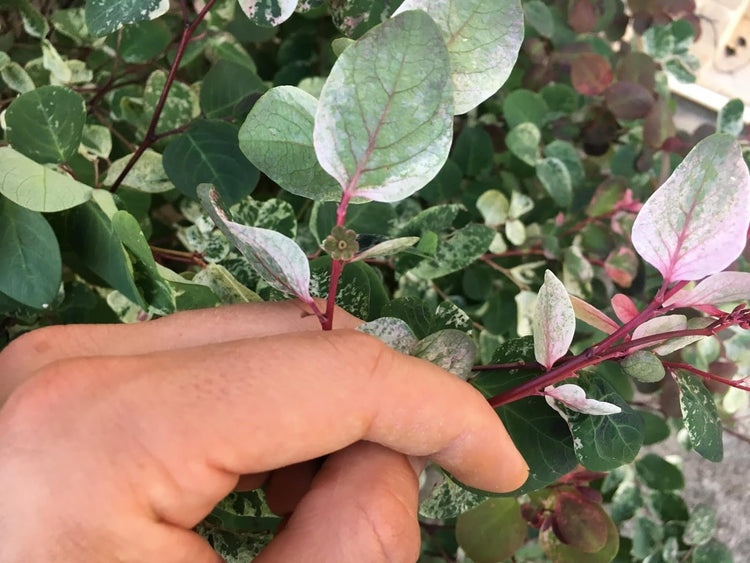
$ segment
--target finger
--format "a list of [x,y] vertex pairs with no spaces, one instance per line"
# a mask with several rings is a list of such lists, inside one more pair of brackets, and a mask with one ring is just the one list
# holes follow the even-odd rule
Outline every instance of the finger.
[[305,561],[311,563],[355,561],[364,563],[387,562],[415,562],[419,555],[420,535],[417,517],[418,479],[405,456],[373,443],[361,442],[330,456],[314,480],[311,489],[300,502],[284,528],[255,561],[259,563],[290,561]]
[[235,490],[240,492],[253,490],[262,486],[267,480],[270,474],[269,472],[265,472],[258,474],[247,474],[239,477]]
[[[468,485],[493,491],[512,491],[526,479],[527,468],[492,408],[472,386],[427,362],[396,353],[372,337],[350,330],[342,331],[297,333],[136,357],[83,359],[58,364],[24,388],[27,395],[38,386],[53,385],[41,395],[54,397],[67,413],[72,433],[84,434],[80,440],[96,440],[113,449],[121,445],[112,443],[111,433],[133,432],[133,440],[157,455],[180,486],[184,493],[162,498],[154,509],[167,521],[192,525],[237,484],[237,475],[272,470],[336,451],[362,439],[376,442],[408,455],[429,456]],[[97,417],[112,416],[109,424],[84,425],[83,412],[96,408]],[[64,384],[55,389],[56,370],[68,374]],[[73,373],[83,391],[79,400],[75,396]],[[190,490],[195,502],[185,507],[185,490]],[[65,415],[51,411],[59,428]],[[23,401],[23,389],[10,400]],[[120,460],[128,452],[111,452]]]
[[[280,303],[257,303],[182,312],[152,321],[141,323],[106,325],[60,325],[43,328],[26,334],[12,342],[0,355],[0,403],[1,406],[13,390],[33,372],[51,363],[68,358],[105,355],[110,356],[123,356],[199,346],[212,343],[299,331],[320,330],[320,323],[307,305],[296,299]],[[337,307],[334,317],[334,328],[354,328],[363,322]],[[321,300],[318,306],[325,306]]]
[[277,515],[285,516],[291,513],[302,498],[307,493],[314,478],[321,465],[319,461],[308,461],[282,468],[271,473],[265,489],[267,502],[271,510]]

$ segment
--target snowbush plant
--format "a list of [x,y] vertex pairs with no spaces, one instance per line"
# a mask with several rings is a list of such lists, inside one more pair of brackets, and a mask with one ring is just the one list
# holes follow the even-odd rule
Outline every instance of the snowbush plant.
[[[300,299],[313,310],[324,330],[331,330],[335,304],[367,321],[361,328],[403,353],[425,358],[468,381],[487,397],[531,468],[526,484],[503,496],[468,489],[433,466],[423,476],[420,515],[423,534],[422,561],[731,562],[729,548],[714,538],[715,515],[708,505],[689,510],[677,491],[685,485],[678,465],[640,449],[677,432],[686,446],[713,463],[723,458],[722,432],[746,406],[750,281],[745,250],[750,218],[750,186],[740,100],[733,100],[721,111],[716,125],[689,135],[675,130],[666,73],[689,82],[698,66],[688,49],[700,28],[690,3],[509,0],[208,0],[171,6],[158,0],[47,2],[41,10],[27,0],[0,1],[0,104],[4,134],[0,160],[0,346],[24,331],[55,323],[136,322],[182,310],[261,300]],[[280,520],[264,504],[262,490],[228,496],[198,528],[227,561],[247,561],[267,543]],[[633,521],[622,538],[618,526]]]

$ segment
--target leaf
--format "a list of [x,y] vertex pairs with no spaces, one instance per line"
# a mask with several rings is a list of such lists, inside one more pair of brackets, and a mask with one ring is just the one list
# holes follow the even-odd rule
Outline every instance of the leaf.
[[726,134],[717,134],[708,137],[697,144],[669,178],[645,203],[635,220],[632,230],[633,245],[641,256],[660,271],[666,283],[682,280],[695,280],[719,272],[731,264],[743,251],[750,220],[750,174],[735,140]]
[[397,254],[402,251],[413,246],[420,241],[419,237],[403,237],[385,241],[377,244],[356,255],[354,261],[362,260],[380,256],[391,256]]
[[698,504],[692,511],[688,520],[683,537],[685,544],[693,546],[702,545],[706,544],[712,537],[714,533],[716,525],[716,514],[712,506],[704,504]]
[[412,355],[428,361],[464,380],[470,376],[477,350],[473,340],[466,333],[453,329],[446,329],[432,334],[418,342],[412,351]]
[[483,502],[489,497],[480,491],[472,490],[460,485],[434,465],[428,465],[425,472],[425,481],[420,490],[420,498],[427,497],[419,503],[419,517],[431,519],[452,519]]
[[613,296],[611,300],[611,304],[618,319],[623,323],[627,323],[638,315],[639,312],[632,300],[626,295],[618,293]]
[[449,52],[455,111],[456,115],[463,114],[474,108],[497,92],[507,79],[517,58],[524,35],[523,24],[523,12],[519,2],[511,0],[464,0],[460,3],[449,0],[405,0],[395,13],[399,14],[407,10],[424,10],[438,24]]
[[596,411],[609,416],[595,416],[566,411],[567,421],[573,436],[575,453],[580,463],[591,471],[608,471],[633,461],[643,442],[643,421],[639,416],[604,378],[593,375],[583,375],[577,380],[585,389],[585,393],[595,401],[611,405]]
[[496,409],[498,414],[517,448],[529,466],[529,477],[522,487],[507,495],[514,496],[537,490],[556,481],[577,466],[578,462],[574,452],[572,438],[567,426],[557,413],[547,407],[543,399],[536,397],[528,397]]
[[716,128],[718,133],[725,133],[736,137],[740,135],[744,128],[744,104],[741,99],[735,98],[726,103],[719,111],[717,117],[717,123]]
[[293,13],[297,5],[297,0],[238,0],[242,10],[249,19],[256,25],[263,27],[276,27],[288,19]]
[[236,62],[219,59],[205,75],[201,84],[200,97],[200,106],[207,118],[215,119],[231,117],[238,113],[238,106],[255,92],[264,92],[267,88],[258,75],[246,66]]
[[611,415],[620,413],[622,409],[616,405],[609,403],[587,398],[584,390],[579,386],[575,384],[563,384],[556,387],[549,386],[544,389],[544,394],[548,404],[563,415],[567,421],[567,414],[556,406],[556,402],[561,403],[568,410],[588,415],[597,416]]
[[702,305],[719,305],[729,303],[750,301],[750,273],[740,272],[719,272],[708,277],[697,284],[695,288],[691,290],[683,289],[664,302],[663,306],[680,307],[688,307]]
[[616,525],[606,514],[602,508],[598,507],[605,519],[606,525],[606,538],[604,546],[599,551],[592,553],[583,552],[563,543],[554,533],[554,528],[550,527],[540,532],[539,543],[550,560],[563,563],[609,563],[616,557],[620,543],[619,532]]
[[556,535],[562,542],[572,548],[585,553],[594,553],[600,551],[606,544],[608,533],[607,526],[609,518],[600,505],[585,499],[581,496],[565,491],[558,493],[553,513],[552,525]]
[[8,147],[0,147],[0,169],[2,173],[0,177],[0,193],[15,203],[33,211],[52,212],[64,210],[78,205],[90,199],[93,191],[90,187],[75,180],[68,176],[41,165]]
[[639,263],[638,259],[634,252],[625,245],[612,251],[607,257],[604,264],[605,274],[619,286],[625,288],[630,288],[637,274]]
[[523,8],[526,22],[532,27],[541,35],[547,38],[551,38],[554,32],[554,20],[550,10],[541,0],[531,0],[523,3]]
[[486,225],[494,228],[504,223],[508,218],[509,204],[508,200],[504,194],[498,190],[491,189],[484,192],[476,201],[476,206],[480,213],[484,219]]
[[683,417],[684,424],[694,450],[709,461],[720,462],[723,458],[722,426],[712,394],[705,386],[699,377],[685,370],[678,370],[676,379],[680,390],[680,406]]
[[372,28],[385,20],[392,15],[402,0],[327,0],[328,10],[336,27],[349,38],[356,39]]
[[526,521],[522,518],[520,507],[517,500],[510,498],[491,498],[478,506],[460,515],[456,522],[456,540],[470,558],[476,563],[492,563],[505,560],[513,555],[525,543],[528,527]]
[[166,0],[119,0],[115,2],[108,0],[87,0],[85,8],[86,23],[90,33],[95,36],[102,36],[107,35],[121,28],[125,25],[136,22],[156,19],[168,11],[170,3]]
[[96,158],[108,158],[112,149],[112,134],[106,127],[99,125],[85,125],[83,131],[81,143],[81,149],[85,151],[90,155]]
[[[162,155],[151,149],[147,149],[124,178],[122,185],[147,193],[159,193],[169,191],[175,187],[170,181],[164,168]],[[117,160],[112,163],[103,182],[104,186],[112,186],[131,159],[133,155],[128,155]]]
[[0,77],[8,87],[22,94],[32,91],[36,87],[33,81],[24,68],[14,61],[8,61],[0,70]]
[[382,317],[375,320],[357,327],[358,331],[374,336],[383,342],[391,348],[401,353],[409,355],[417,344],[417,339],[408,324],[399,318],[391,317]]
[[462,205],[458,204],[446,204],[442,205],[435,205],[421,211],[400,228],[397,233],[400,236],[420,236],[429,231],[437,233],[450,229],[459,212],[464,209]]
[[81,141],[86,112],[84,99],[78,94],[63,86],[43,86],[19,96],[9,106],[5,115],[5,124],[9,142],[14,149],[40,163],[55,162],[66,162],[76,154]]
[[108,47],[114,50],[118,49],[119,40],[119,54],[122,60],[128,63],[145,63],[157,57],[173,42],[173,35],[171,29],[164,20],[155,21],[148,20],[125,26],[122,30],[121,35],[118,40],[118,34],[112,34],[107,37],[106,43]]
[[0,269],[0,293],[25,305],[39,309],[47,308],[57,296],[61,280],[62,266],[59,246],[54,232],[42,215],[15,204],[10,200],[0,196]]
[[[169,91],[156,127],[157,134],[176,129],[184,125],[199,115],[200,111],[200,104],[197,94],[187,85],[178,81],[174,81]],[[168,74],[162,70],[158,70],[151,73],[146,82],[143,97],[143,109],[149,121],[154,114],[165,88]]]
[[601,55],[594,53],[582,53],[574,57],[571,68],[571,82],[576,91],[587,96],[596,96],[603,93],[612,81],[613,75],[612,70],[607,59]]
[[[402,13],[375,28],[346,50],[336,62],[322,91],[315,118],[314,145],[321,167],[338,180],[346,196],[358,196],[377,201],[399,201],[414,193],[434,178],[447,158],[451,143],[453,114],[448,54],[439,31],[430,18],[423,12],[416,11]],[[356,71],[357,81],[350,78]]]
[[259,275],[272,287],[285,293],[291,293],[307,303],[311,303],[310,286],[310,268],[306,255],[293,240],[275,231],[242,225],[231,220],[222,208],[219,193],[209,184],[201,184],[198,188],[198,197],[216,225],[249,262]]
[[607,334],[611,334],[619,328],[618,324],[597,308],[576,296],[571,295],[569,296],[576,318]]
[[222,304],[236,304],[243,303],[260,302],[261,298],[254,292],[244,286],[222,265],[209,263],[205,268],[195,274],[192,281],[210,288],[211,292],[217,296]]
[[162,163],[167,176],[179,191],[192,199],[196,198],[196,187],[201,183],[212,182],[224,201],[229,205],[233,205],[253,192],[259,178],[258,170],[248,161],[237,146],[237,127],[231,124],[219,121],[198,120],[184,133],[174,138],[164,151]]
[[539,159],[539,145],[541,141],[541,134],[537,126],[530,122],[526,122],[518,125],[509,131],[506,137],[506,144],[510,152],[526,164],[530,166],[536,166]]
[[[350,264],[343,270],[336,295],[336,304],[354,316],[369,321],[379,318],[388,302],[388,297],[385,291],[382,280],[369,265],[363,262],[355,262]],[[318,297],[326,297],[330,286],[330,280],[331,260],[329,256],[324,256],[310,262],[312,277],[310,286],[312,295]],[[395,316],[389,313],[388,316]]]
[[585,177],[585,172],[579,155],[577,150],[571,143],[558,139],[544,146],[544,156],[556,158],[564,163],[570,175],[572,186],[578,186],[584,183]]
[[628,356],[621,361],[620,366],[625,374],[639,381],[647,383],[652,383],[657,382],[663,379],[665,375],[665,369],[661,361],[653,352],[644,350],[638,350]]
[[539,94],[530,90],[520,89],[516,89],[507,95],[503,102],[503,114],[510,129],[522,123],[527,122],[531,122],[541,129],[545,122],[549,113],[549,109],[543,97]]
[[655,444],[661,442],[669,437],[671,432],[669,427],[664,417],[651,411],[643,410],[635,410],[640,415],[644,422],[644,446]]
[[432,258],[423,261],[410,272],[420,279],[433,279],[441,277],[464,268],[478,259],[486,252],[494,238],[495,231],[485,225],[469,224],[453,233],[447,240],[441,241],[435,254]]
[[650,112],[654,104],[654,98],[650,91],[643,86],[637,83],[624,81],[618,81],[608,87],[604,93],[607,106],[612,113],[619,119],[628,120],[643,118]]
[[279,186],[291,193],[319,201],[339,200],[341,196],[341,189],[337,182],[320,167],[313,145],[314,118],[318,100],[300,89],[289,86],[279,86],[268,91],[257,101],[241,128],[239,134],[239,145],[241,150],[250,161]]
[[564,286],[554,275],[551,271],[547,270],[545,274],[545,280],[538,294],[534,314],[533,327],[535,356],[537,361],[549,370],[556,361],[566,354],[572,342],[575,331],[575,314],[570,299]]
[[733,563],[734,559],[731,550],[722,542],[716,539],[713,539],[708,542],[695,548],[692,554],[692,563]]
[[685,485],[683,474],[678,467],[668,462],[656,454],[648,453],[635,462],[636,473],[646,486],[657,491],[668,491],[682,489]]
[[545,158],[537,162],[536,167],[536,173],[539,180],[547,192],[558,205],[563,208],[568,207],[572,201],[572,183],[570,175],[564,163],[560,160],[556,158]]
[[462,130],[455,143],[452,153],[452,158],[459,166],[463,171],[465,176],[474,177],[478,177],[484,175],[491,170],[494,152],[491,137],[482,127],[467,127]]

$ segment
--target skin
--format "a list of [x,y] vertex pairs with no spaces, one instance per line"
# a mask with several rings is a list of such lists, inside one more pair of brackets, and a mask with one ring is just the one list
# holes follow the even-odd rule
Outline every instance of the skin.
[[[247,305],[181,313],[159,320],[132,325],[58,326],[38,330],[13,341],[0,356],[0,482],[5,485],[0,501],[0,561],[209,563],[222,560],[192,529],[218,501],[235,488],[250,489],[265,483],[270,507],[288,519],[269,547],[256,560],[260,562],[404,562],[417,560],[420,540],[417,512],[418,473],[429,458],[472,486],[497,492],[513,490],[526,481],[527,468],[493,410],[473,387],[427,362],[395,353],[372,337],[351,330],[362,322],[339,310],[333,332],[321,332],[317,320],[294,302]],[[329,454],[324,463],[309,461]]]

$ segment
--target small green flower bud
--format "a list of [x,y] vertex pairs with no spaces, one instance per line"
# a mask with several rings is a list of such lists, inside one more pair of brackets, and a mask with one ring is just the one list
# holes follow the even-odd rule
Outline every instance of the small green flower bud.
[[356,232],[339,225],[332,229],[331,233],[323,242],[323,249],[335,260],[342,260],[347,261],[351,260],[359,250],[359,245],[357,241],[357,236]]

